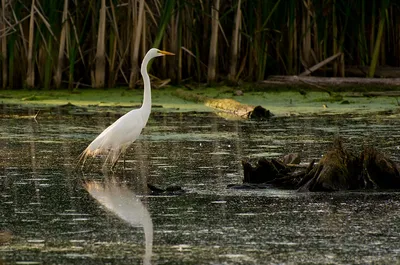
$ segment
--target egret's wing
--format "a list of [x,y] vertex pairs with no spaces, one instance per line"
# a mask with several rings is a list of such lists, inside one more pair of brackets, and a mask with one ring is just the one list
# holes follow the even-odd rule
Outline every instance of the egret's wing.
[[101,152],[106,151],[109,149],[119,149],[125,145],[129,144],[136,140],[139,136],[142,130],[145,125],[143,121],[142,117],[140,113],[140,109],[136,109],[129,112],[121,117],[116,121],[104,130],[100,135],[95,138],[87,148],[89,152]]

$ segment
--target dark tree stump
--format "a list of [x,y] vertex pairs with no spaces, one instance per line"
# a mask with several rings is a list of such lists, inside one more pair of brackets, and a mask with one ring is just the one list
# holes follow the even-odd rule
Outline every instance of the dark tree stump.
[[399,165],[387,158],[381,153],[372,148],[365,148],[363,153],[364,159],[364,169],[365,179],[371,181],[373,185],[377,188],[386,189],[400,189],[400,180]]
[[[243,189],[249,185],[253,188],[259,186],[265,188],[269,186],[287,189],[296,189],[299,191],[332,191],[349,190],[372,189],[400,189],[400,166],[372,147],[365,148],[358,156],[343,147],[341,140],[335,140],[333,148],[327,152],[316,166],[313,160],[306,169],[299,169],[289,163],[300,163],[299,156],[291,154],[287,155],[280,161],[276,159],[267,159],[263,158],[259,159],[257,165],[253,167],[249,162],[243,161],[242,163],[244,172]],[[234,185],[238,189],[241,185]]]

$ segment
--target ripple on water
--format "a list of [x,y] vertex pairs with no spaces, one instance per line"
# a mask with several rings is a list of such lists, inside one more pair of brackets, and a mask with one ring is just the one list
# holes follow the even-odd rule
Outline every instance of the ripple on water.
[[[148,210],[153,222],[154,237],[152,261],[161,263],[253,264],[397,264],[400,254],[400,192],[386,192],[301,193],[277,189],[245,190],[226,189],[227,184],[240,183],[242,178],[241,160],[245,158],[254,162],[259,156],[278,157],[291,152],[300,152],[305,163],[315,157],[319,157],[329,148],[333,137],[341,136],[350,149],[358,150],[363,144],[370,143],[385,151],[390,157],[398,157],[399,134],[392,130],[399,127],[400,120],[369,117],[352,119],[333,117],[276,118],[265,122],[229,121],[207,114],[161,114],[153,114],[143,136],[127,150],[125,171],[120,170],[122,163],[118,163],[116,172],[106,177],[100,170],[103,161],[98,157],[89,162],[83,173],[74,171],[76,158],[98,132],[113,120],[109,119],[88,119],[61,117],[42,117],[38,127],[25,119],[18,120],[0,119],[0,144],[2,148],[0,172],[0,210],[2,214],[0,229],[11,230],[14,236],[12,241],[0,246],[1,258],[14,264],[100,264],[105,261],[113,264],[140,263],[145,249],[143,242],[143,230],[129,225],[94,200],[81,185],[90,180],[110,180],[126,184],[140,194],[138,198]],[[165,187],[177,184],[188,192],[180,196],[147,196],[147,181]]]

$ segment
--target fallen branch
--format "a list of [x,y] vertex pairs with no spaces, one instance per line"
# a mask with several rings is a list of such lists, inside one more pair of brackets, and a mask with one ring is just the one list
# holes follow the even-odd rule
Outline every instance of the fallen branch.
[[340,52],[336,54],[332,56],[331,56],[317,64],[308,69],[299,75],[300,76],[306,76],[312,73],[330,62],[334,60],[342,54],[341,52]]
[[400,78],[369,78],[347,77],[343,78],[339,77],[326,77],[304,76],[270,76],[267,80],[261,81],[261,84],[276,85],[301,85],[308,84],[314,86],[337,86],[339,85],[344,86],[348,85],[349,86],[361,85],[376,86],[386,85],[391,86],[400,86]]
[[372,92],[357,93],[359,94],[353,93],[349,94],[349,96],[356,97],[378,97],[382,96],[387,97],[400,97],[400,91],[370,91]]

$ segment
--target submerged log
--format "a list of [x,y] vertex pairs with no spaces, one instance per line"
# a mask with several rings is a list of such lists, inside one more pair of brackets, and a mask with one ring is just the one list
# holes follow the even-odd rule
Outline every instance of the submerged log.
[[175,90],[175,95],[183,99],[191,101],[204,103],[206,106],[221,110],[243,118],[256,119],[262,119],[270,117],[274,115],[268,110],[267,110],[261,106],[255,106],[243,104],[235,100],[231,99],[217,99],[211,98],[192,92],[187,91],[180,89]]
[[[266,184],[274,187],[288,189],[296,189],[299,191],[328,191],[378,189],[400,189],[400,166],[388,158],[382,153],[371,147],[365,148],[358,156],[344,148],[341,140],[336,140],[332,149],[328,151],[320,161],[316,164],[313,160],[305,170],[287,163],[292,160],[287,157],[280,160],[263,158],[258,161],[257,165],[253,167],[249,162],[242,162],[244,173],[243,185],[255,184],[265,188]],[[238,189],[238,184],[233,187]]]
[[[254,168],[248,161],[242,161],[242,165],[244,170],[244,175],[243,184],[247,186],[249,184],[256,184],[263,188],[266,185],[270,185],[278,187],[291,189],[292,188],[296,188],[304,176],[310,169],[314,163],[314,161],[304,170],[298,170],[304,167],[299,166],[300,160],[299,154],[290,154],[285,156],[281,159],[267,159],[263,158],[259,159],[257,164]],[[239,188],[236,185],[235,188]]]
[[183,190],[180,186],[169,186],[165,188],[161,188],[149,183],[147,183],[147,186],[149,190],[151,195],[169,195],[167,196],[176,195],[181,195],[185,193],[187,191]]
[[245,161],[241,161],[244,169],[244,176],[243,183],[267,183],[277,178],[284,177],[290,170],[286,165],[279,161],[275,159],[268,160],[262,157],[258,162],[257,166],[253,168],[250,163]]

